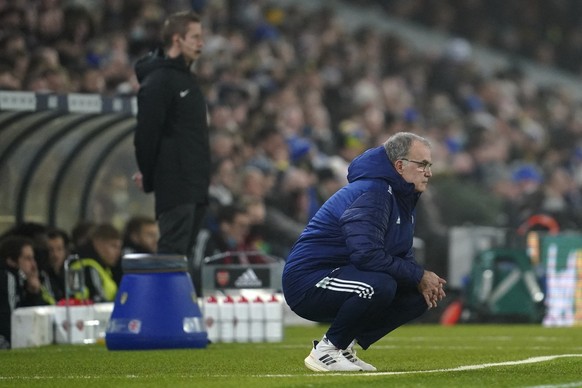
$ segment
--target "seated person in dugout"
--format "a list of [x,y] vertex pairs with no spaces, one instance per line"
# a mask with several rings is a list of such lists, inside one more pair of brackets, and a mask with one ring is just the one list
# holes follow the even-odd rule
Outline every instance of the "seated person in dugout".
[[[192,260],[193,266],[192,277],[197,294],[201,296],[201,274],[203,265],[238,265],[261,264],[269,262],[259,250],[256,244],[249,242],[251,222],[251,218],[246,208],[238,205],[225,205],[218,209],[217,219],[218,231],[212,231],[208,229],[202,229],[198,235]],[[210,261],[205,263],[205,259]]]
[[64,264],[69,254],[70,248],[70,239],[67,233],[60,229],[50,229],[47,233],[48,258],[46,266],[41,272],[41,278],[43,285],[56,301],[62,300],[65,296]]
[[84,300],[89,299],[96,303],[114,301],[117,292],[118,286],[113,276],[113,270],[119,261],[121,256],[122,238],[121,234],[116,228],[109,224],[102,224],[97,226],[92,230],[87,243],[79,247],[77,253],[80,259],[71,263],[70,270],[75,271],[83,271],[85,283],[82,290],[75,294],[75,298]]
[[35,259],[32,240],[21,236],[9,236],[0,241],[0,349],[10,348],[11,336],[11,315],[15,309],[20,307],[39,306],[51,304],[47,299],[39,278],[38,266]]
[[226,205],[219,208],[217,216],[218,230],[215,232],[205,230],[199,234],[196,246],[197,253],[202,252],[205,258],[216,257],[208,264],[260,264],[266,262],[265,258],[258,254],[258,247],[248,239],[250,235],[251,220],[246,208],[238,205]]
[[159,228],[154,218],[143,216],[134,216],[127,221],[124,233],[123,250],[122,255],[136,253],[147,253],[152,254],[157,252],[157,245],[160,233]]
[[[158,242],[160,235],[159,226],[154,218],[146,216],[132,216],[126,223],[123,235],[123,243],[121,257],[130,254],[154,254],[157,252]],[[123,276],[122,260],[119,260],[116,265],[112,270],[113,276],[115,281],[119,285]]]

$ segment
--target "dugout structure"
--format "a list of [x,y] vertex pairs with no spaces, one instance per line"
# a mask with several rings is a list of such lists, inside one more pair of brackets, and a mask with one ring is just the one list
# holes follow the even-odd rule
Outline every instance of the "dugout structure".
[[108,97],[86,94],[73,94],[63,95],[0,91],[0,233],[15,223],[25,222],[38,222],[70,230],[79,221],[111,222],[118,227],[122,227],[126,217],[132,214],[153,215],[153,198],[144,194],[131,183],[131,175],[137,171],[132,143],[137,107],[134,97]]

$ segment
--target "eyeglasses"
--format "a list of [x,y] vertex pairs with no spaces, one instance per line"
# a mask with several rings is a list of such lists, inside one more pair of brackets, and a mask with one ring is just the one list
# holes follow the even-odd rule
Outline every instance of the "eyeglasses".
[[401,159],[401,160],[414,163],[418,165],[420,170],[423,172],[431,171],[431,168],[433,164],[431,162],[425,161],[420,162],[420,161],[411,160],[404,158]]

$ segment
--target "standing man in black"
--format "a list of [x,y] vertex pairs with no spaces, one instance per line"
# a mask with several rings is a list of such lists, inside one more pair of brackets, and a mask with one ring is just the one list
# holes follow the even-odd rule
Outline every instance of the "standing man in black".
[[191,66],[200,55],[204,44],[203,39],[201,21],[198,15],[192,12],[179,12],[169,16],[163,25],[162,36],[164,48],[151,53],[136,64],[136,74],[140,84],[137,100],[138,104],[137,125],[134,140],[137,162],[140,172],[133,177],[146,193],[155,192],[155,208],[160,230],[158,253],[190,255],[206,210],[210,177],[210,152],[206,102],[195,76],[191,71]]

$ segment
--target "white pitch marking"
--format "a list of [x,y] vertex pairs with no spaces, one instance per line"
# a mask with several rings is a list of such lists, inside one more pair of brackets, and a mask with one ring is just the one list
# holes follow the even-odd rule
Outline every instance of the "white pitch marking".
[[537,363],[554,360],[554,359],[572,357],[582,357],[582,354],[564,354],[560,355],[556,355],[532,357],[522,360],[502,362],[461,366],[453,368],[428,370],[410,371],[387,372],[365,373],[321,373],[305,375],[256,375],[256,377],[294,377],[315,376],[319,376],[323,377],[328,376],[354,376],[358,377],[363,376],[378,376],[395,375],[414,374],[437,373],[463,371],[476,370],[502,366],[509,366],[529,364]]
[[561,384],[551,385],[543,385],[527,387],[528,388],[571,388],[582,387],[582,381],[577,381],[579,382],[574,382]]
[[[578,357],[582,357],[582,354],[564,354],[560,355],[556,355],[532,357],[522,360],[504,362],[469,365],[452,368],[442,369],[411,371],[385,372],[367,373],[363,372],[353,373],[328,373],[306,374],[252,375],[249,377],[265,377],[269,378],[288,377],[295,377],[316,376],[320,377],[333,376],[381,376],[394,375],[417,374],[437,373],[476,370],[502,366],[511,366],[538,363],[561,358]],[[20,376],[16,377],[0,376],[0,381],[29,380],[64,379],[101,379],[105,376],[96,376],[87,375],[83,376]],[[530,388],[573,388],[582,386],[582,382],[573,382],[560,385],[551,385],[532,387]],[[151,376],[126,375],[125,378],[146,378]],[[214,377],[230,377],[227,375],[219,375]],[[186,378],[192,376],[182,376]]]

